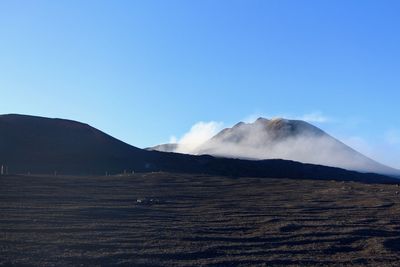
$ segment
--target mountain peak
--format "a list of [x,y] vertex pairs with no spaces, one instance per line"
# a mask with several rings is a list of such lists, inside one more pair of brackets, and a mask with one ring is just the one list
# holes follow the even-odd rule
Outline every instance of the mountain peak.
[[299,120],[291,120],[283,118],[277,118],[269,119],[261,117],[251,123],[245,123],[241,122],[230,128],[226,128],[198,147],[193,151],[188,151],[188,153],[197,154],[207,154],[216,156],[249,159],[282,159],[298,161],[306,163],[325,165],[366,172],[391,173],[396,173],[396,170],[381,164],[363,155],[336,139],[317,127],[305,121]]
[[239,127],[246,124],[247,123],[245,123],[241,121],[239,122],[232,127],[232,128]]
[[268,123],[270,120],[266,118],[260,117],[254,122],[257,123]]

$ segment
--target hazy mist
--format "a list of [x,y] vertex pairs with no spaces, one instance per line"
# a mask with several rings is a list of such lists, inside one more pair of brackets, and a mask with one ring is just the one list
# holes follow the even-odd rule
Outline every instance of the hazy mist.
[[193,154],[207,154],[226,157],[248,159],[284,159],[316,164],[338,167],[366,172],[396,173],[396,170],[383,165],[361,154],[314,126],[303,121],[293,120],[273,119],[275,120],[259,119],[252,123],[240,123],[230,128],[225,129],[217,134],[222,124],[214,122],[196,124],[181,140],[177,141],[177,146],[172,150],[175,152]]

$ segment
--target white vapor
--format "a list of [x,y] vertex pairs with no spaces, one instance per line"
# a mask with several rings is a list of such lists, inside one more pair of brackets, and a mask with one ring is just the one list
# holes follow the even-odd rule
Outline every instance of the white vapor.
[[186,132],[178,141],[175,137],[175,143],[179,144],[174,152],[187,153],[191,153],[198,147],[207,141],[216,134],[223,128],[223,123],[214,121],[206,122],[200,121],[193,125],[187,134]]
[[[248,159],[282,159],[293,160],[308,163],[325,165],[366,172],[395,173],[392,170],[358,153],[339,141],[311,126],[300,122],[293,121],[289,125],[281,124],[271,131],[266,131],[266,124],[256,122],[251,125],[243,124],[234,128],[234,132],[228,132],[218,138],[210,140],[194,151],[194,154],[207,154],[224,157]],[[291,129],[295,125],[301,130],[296,134],[292,134]],[[267,124],[279,124],[281,120],[272,120]]]
[[173,144],[179,143],[178,142],[178,140],[176,136],[171,136],[168,143]]
[[355,136],[348,138],[344,137],[343,139],[345,143],[371,158],[376,158],[388,165],[400,170],[400,163],[399,159],[400,151],[400,135],[396,135],[396,131],[390,130],[382,135],[379,139],[373,142],[369,141],[362,137]]
[[[267,159],[278,158],[338,167],[355,170],[385,173],[391,173],[392,170],[366,157],[321,131],[317,128],[301,121],[306,121],[310,123],[317,123],[334,122],[331,118],[326,117],[319,111],[298,116],[288,116],[295,120],[286,125],[287,120],[272,119],[267,122],[262,120],[254,122],[258,117],[266,117],[262,115],[251,115],[244,119],[245,123],[239,124],[233,128],[234,132],[225,132],[217,138],[212,138],[223,129],[224,123],[213,121],[208,122],[200,121],[193,125],[190,130],[180,138],[171,137],[169,142],[177,145],[166,149],[167,151],[190,154],[207,154],[235,158],[258,159]],[[370,157],[377,156],[376,150],[372,147],[362,138],[353,136],[349,138],[340,138],[346,143],[358,149]],[[391,131],[386,134],[387,143],[396,144],[400,141],[398,132]],[[299,130],[297,134],[292,135],[290,129],[295,125]],[[276,130],[266,131],[266,123]],[[284,138],[279,137],[282,133]]]

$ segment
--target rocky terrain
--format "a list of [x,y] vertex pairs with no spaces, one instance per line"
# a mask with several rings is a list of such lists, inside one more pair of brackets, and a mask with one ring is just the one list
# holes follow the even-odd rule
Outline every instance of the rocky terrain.
[[400,188],[395,184],[369,184],[350,182],[262,178],[233,178],[217,176],[164,173],[149,173],[120,176],[85,177],[59,176],[0,176],[0,266],[105,266],[109,265],[132,266],[348,266],[398,266],[400,259]]
[[[149,151],[129,145],[86,124],[74,121],[21,115],[0,115],[0,266],[278,266],[282,265],[303,266],[341,266],[352,265],[397,266],[400,259],[400,232],[399,179],[372,173],[363,173],[325,166],[279,159],[261,160],[250,160]],[[286,129],[275,138],[285,138]]]

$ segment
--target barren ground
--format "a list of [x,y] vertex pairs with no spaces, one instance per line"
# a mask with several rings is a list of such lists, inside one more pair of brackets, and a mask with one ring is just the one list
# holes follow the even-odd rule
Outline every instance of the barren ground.
[[351,265],[400,266],[400,188],[395,185],[377,185],[347,182],[254,178],[235,178],[159,173],[126,176],[94,177],[62,177],[14,176],[0,177],[0,266],[42,266],[89,265],[102,266],[115,265],[138,266],[278,266],[283,265],[304,266]]

